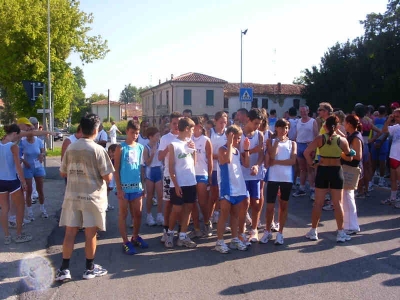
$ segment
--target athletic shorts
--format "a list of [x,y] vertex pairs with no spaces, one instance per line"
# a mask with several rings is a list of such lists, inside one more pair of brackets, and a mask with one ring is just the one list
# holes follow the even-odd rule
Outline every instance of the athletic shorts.
[[201,183],[208,184],[209,183],[208,176],[206,175],[196,175],[196,181],[197,183]]
[[162,170],[161,166],[152,167],[148,167],[148,165],[145,169],[145,178],[155,183],[162,180],[163,178]]
[[260,180],[247,180],[246,182],[245,180],[247,190],[251,199],[260,199]]
[[143,196],[143,192],[139,192],[125,193],[124,191],[124,198],[130,202]]
[[372,160],[377,161],[386,161],[387,158],[389,153],[389,143],[387,140],[383,143],[382,143],[380,148],[376,148],[375,146],[377,143],[376,141],[374,146],[372,146],[371,151]]
[[0,180],[0,194],[7,193],[11,194],[21,189],[21,184],[19,179],[14,179],[16,180]]
[[400,161],[396,160],[397,159],[390,158],[389,160],[390,168],[393,169],[397,169],[400,165]]
[[44,177],[46,174],[44,167],[36,168],[25,168],[25,167],[23,168],[24,176],[26,179],[30,179],[34,177]]
[[218,184],[217,171],[213,171],[212,174],[212,179],[211,186],[218,186]]
[[297,157],[301,158],[305,158],[304,156],[304,152],[308,145],[306,144],[308,143],[297,143]]
[[181,206],[184,204],[188,204],[195,203],[197,199],[197,192],[196,185],[192,185],[194,186],[182,186],[181,188],[182,192],[182,196],[180,197],[176,194],[175,187],[171,187],[170,190],[170,201],[172,205],[176,205]]
[[247,198],[248,198],[248,195],[240,195],[238,196],[225,196],[219,199],[221,202],[221,200],[225,200],[229,202],[233,205],[239,204],[240,203]]
[[321,189],[343,189],[344,183],[344,181],[343,170],[341,166],[318,166],[317,169],[315,179],[315,187]]
[[86,228],[95,227],[99,228],[99,230],[104,231],[106,230],[106,219],[105,221],[106,214],[105,209],[107,206],[106,204],[100,205],[91,201],[85,200],[64,200],[62,205],[62,209],[59,224],[59,226],[78,227],[82,227]]
[[163,200],[166,201],[170,201],[170,183],[171,181],[169,176],[164,176],[163,179]]
[[289,199],[293,184],[292,182],[282,182],[268,181],[266,187],[267,191],[266,193],[267,203],[275,203],[277,197],[279,192],[280,199],[284,201],[288,201]]

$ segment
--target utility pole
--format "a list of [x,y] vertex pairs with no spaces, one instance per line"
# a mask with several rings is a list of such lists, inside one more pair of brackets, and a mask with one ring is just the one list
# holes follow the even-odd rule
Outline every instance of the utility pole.
[[108,89],[108,102],[107,117],[109,123],[110,121],[110,89]]

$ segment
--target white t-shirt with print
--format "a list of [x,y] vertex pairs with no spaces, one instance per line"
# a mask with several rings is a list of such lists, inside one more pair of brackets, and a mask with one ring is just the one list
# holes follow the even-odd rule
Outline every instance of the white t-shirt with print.
[[397,125],[389,126],[388,129],[389,133],[392,138],[392,143],[389,157],[396,160],[400,161],[400,124],[395,124]]

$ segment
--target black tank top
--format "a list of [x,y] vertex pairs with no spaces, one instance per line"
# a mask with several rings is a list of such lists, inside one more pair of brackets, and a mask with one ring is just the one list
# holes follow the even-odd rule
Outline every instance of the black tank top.
[[[352,141],[356,138],[358,138],[361,142],[362,146],[361,150],[363,154],[364,145],[363,138],[361,133],[357,131],[356,131],[346,137],[350,147],[352,143]],[[345,165],[348,165],[353,167],[357,167],[361,165],[360,162],[360,160],[353,159],[352,161],[348,161],[341,159],[341,163]]]

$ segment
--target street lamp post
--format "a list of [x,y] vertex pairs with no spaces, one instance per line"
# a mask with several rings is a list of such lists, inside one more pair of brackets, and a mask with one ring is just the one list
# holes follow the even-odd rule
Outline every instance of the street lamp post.
[[[241,89],[243,84],[242,79],[242,67],[243,59],[242,55],[243,53],[242,49],[243,41],[243,35],[247,35],[246,34],[248,30],[248,29],[243,30],[245,31],[241,31],[241,49],[240,66],[240,87]],[[241,102],[242,104],[242,108],[243,106],[243,102]]]
[[[48,98],[49,118],[49,127],[50,131],[53,131],[53,115],[52,95],[51,74],[51,53],[50,49],[51,45],[50,34],[50,0],[47,0],[47,25],[48,45]],[[50,149],[53,149],[53,137],[51,134],[50,139]],[[46,113],[44,109],[43,114]],[[45,109],[45,107],[42,108]]]

